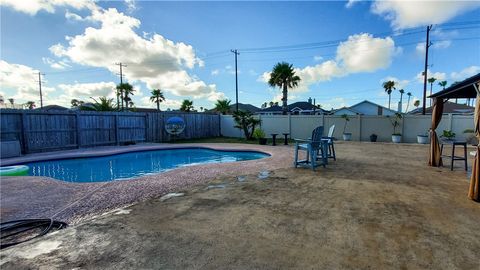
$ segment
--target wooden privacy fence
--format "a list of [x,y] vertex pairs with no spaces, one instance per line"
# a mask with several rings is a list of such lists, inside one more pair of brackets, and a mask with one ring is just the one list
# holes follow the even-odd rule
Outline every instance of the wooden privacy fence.
[[29,153],[106,145],[116,145],[137,142],[165,142],[170,140],[170,136],[165,132],[164,123],[169,117],[176,116],[182,117],[186,123],[186,129],[178,138],[185,139],[220,136],[220,118],[216,114],[182,113],[160,112],[156,113],[111,112],[65,111],[15,110],[1,109],[0,114],[0,133],[2,141],[19,140],[23,153]]

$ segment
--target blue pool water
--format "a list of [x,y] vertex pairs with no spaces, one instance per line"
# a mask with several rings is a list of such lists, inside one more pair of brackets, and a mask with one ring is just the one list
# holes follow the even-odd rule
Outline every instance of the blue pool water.
[[187,149],[178,149],[147,151],[127,153],[101,157],[81,158],[36,162],[27,164],[30,168],[29,174],[33,176],[46,176],[65,181],[74,182],[98,182],[118,180],[123,180],[148,174],[157,173],[184,166],[209,163],[219,163],[259,159],[269,156],[261,152],[221,151],[199,148],[189,148]]

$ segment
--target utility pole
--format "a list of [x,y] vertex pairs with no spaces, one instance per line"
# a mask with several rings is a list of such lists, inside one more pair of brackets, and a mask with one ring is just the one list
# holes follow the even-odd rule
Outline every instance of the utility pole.
[[[118,65],[120,69],[120,73],[118,74],[116,74],[120,76],[120,85],[122,88],[123,82],[123,71],[122,67],[128,67],[124,64],[120,63],[116,63],[114,64]],[[123,112],[124,109],[124,101],[123,94],[123,90],[121,87],[120,92],[121,108]],[[119,106],[119,96],[117,92],[117,109]]]
[[238,113],[238,79],[237,62],[237,57],[240,53],[239,54],[236,48],[235,50],[231,50],[231,52],[235,54],[235,72],[236,88],[236,110]]
[[39,90],[40,98],[40,108],[43,108],[43,102],[42,87],[42,83],[41,76],[46,74],[42,74],[39,70],[38,75]]
[[432,29],[432,25],[428,25],[430,26],[427,26],[426,39],[426,44],[425,49],[426,47],[425,56],[424,76],[424,81],[423,98],[422,115],[425,115],[426,111],[426,101],[427,83],[427,79],[428,73],[427,75],[428,63],[428,54],[429,48],[431,45],[429,39],[430,30]]

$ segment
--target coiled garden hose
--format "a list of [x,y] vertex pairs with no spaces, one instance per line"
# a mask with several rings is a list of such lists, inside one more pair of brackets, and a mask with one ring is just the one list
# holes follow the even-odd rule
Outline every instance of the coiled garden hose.
[[[68,224],[64,222],[54,220],[50,218],[45,219],[26,219],[16,220],[0,223],[0,249],[2,249],[25,242],[41,236],[45,235],[53,229],[59,230],[64,228],[68,226]],[[34,233],[33,230],[40,230],[40,233]]]

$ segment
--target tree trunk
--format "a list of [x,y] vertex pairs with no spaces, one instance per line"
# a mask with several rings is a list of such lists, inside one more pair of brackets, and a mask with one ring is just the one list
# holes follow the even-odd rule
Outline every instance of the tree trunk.
[[389,103],[388,108],[391,109],[390,106],[391,108],[391,94],[389,94]]
[[283,88],[282,95],[283,93],[282,102],[282,111],[283,115],[286,115],[288,111],[287,100],[287,95],[288,91],[287,84],[285,81],[283,84]]
[[160,111],[159,106],[160,102],[159,104],[159,100],[157,100],[156,104],[157,102],[157,110]]

